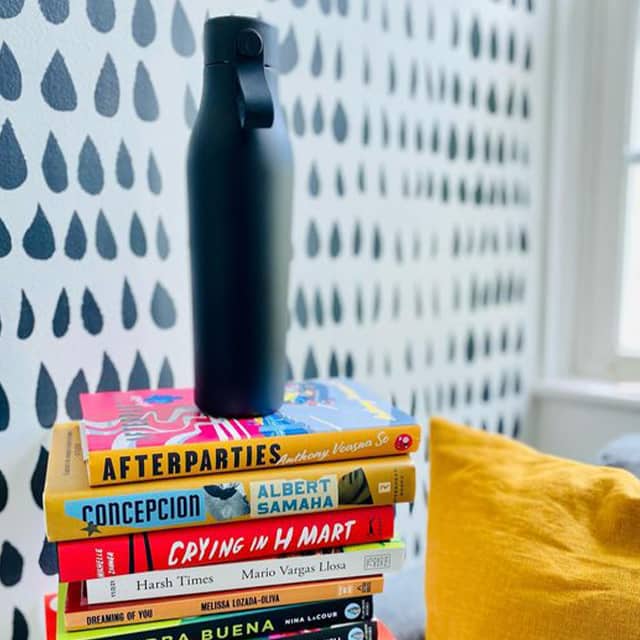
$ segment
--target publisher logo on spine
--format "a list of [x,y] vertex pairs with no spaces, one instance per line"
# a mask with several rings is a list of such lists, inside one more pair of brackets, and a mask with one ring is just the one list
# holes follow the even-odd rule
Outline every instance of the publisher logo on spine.
[[358,627],[351,629],[348,634],[348,640],[365,640],[365,634],[363,629],[359,627]]
[[413,441],[413,437],[409,434],[404,433],[397,436],[394,443],[395,449],[398,451],[407,451],[411,448]]
[[364,562],[364,569],[368,571],[379,571],[391,569],[392,563],[392,556],[388,553],[378,553],[365,557]]
[[351,602],[346,605],[344,612],[345,616],[349,620],[354,620],[360,617],[362,609],[360,605],[356,602]]

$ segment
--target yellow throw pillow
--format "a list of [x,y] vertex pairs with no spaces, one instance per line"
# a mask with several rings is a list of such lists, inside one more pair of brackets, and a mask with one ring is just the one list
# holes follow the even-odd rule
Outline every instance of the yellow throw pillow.
[[503,437],[434,419],[431,423],[430,446],[431,472],[427,553],[427,640],[640,640],[640,481],[626,471],[583,464],[546,455]]

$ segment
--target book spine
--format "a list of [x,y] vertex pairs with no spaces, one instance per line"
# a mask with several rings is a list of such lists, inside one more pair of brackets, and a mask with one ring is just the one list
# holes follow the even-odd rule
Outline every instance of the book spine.
[[[173,638],[178,637],[182,640],[200,640],[204,638],[226,638],[236,636],[248,640],[266,635],[290,633],[320,626],[337,625],[367,621],[372,618],[373,601],[371,596],[341,600],[335,600],[283,607],[275,607],[238,613],[224,614],[167,621],[152,632],[154,638],[158,632],[162,638]],[[136,629],[137,625],[132,625],[127,629],[119,629],[118,640],[149,640],[149,629]],[[85,634],[79,632],[80,637]]]
[[420,426],[414,424],[400,427],[363,429],[253,438],[205,443],[177,444],[137,449],[123,449],[90,451],[87,462],[90,486],[118,484],[225,472],[282,467],[404,454],[414,452],[419,448],[421,432]]
[[218,565],[193,567],[189,569],[158,571],[90,580],[86,581],[87,602],[92,605],[108,602],[134,601],[155,598],[238,589],[244,589],[322,580],[360,577],[396,571],[401,568],[404,558],[404,545],[398,541],[349,547],[335,553],[296,556]]
[[71,493],[44,491],[47,538],[54,542],[112,536],[133,533],[306,513],[327,512],[357,507],[386,505],[413,500],[415,493],[415,468],[408,455],[357,461],[357,465],[348,462],[314,465],[263,472],[246,472],[134,485],[77,490]]
[[66,629],[70,630],[91,629],[127,624],[133,624],[240,611],[271,606],[284,606],[304,603],[347,598],[382,592],[384,581],[382,576],[375,576],[369,579],[332,580],[319,582],[288,585],[279,585],[274,587],[236,591],[226,591],[215,594],[184,596],[174,598],[146,600],[138,603],[122,603],[95,605],[90,608],[84,607],[70,608],[68,603],[64,613]]
[[279,517],[269,519],[221,524],[94,539],[60,542],[57,546],[60,581],[70,582],[149,571],[241,561],[250,558],[265,558],[287,553],[297,553],[325,548],[388,540],[393,537],[394,515],[393,505]]

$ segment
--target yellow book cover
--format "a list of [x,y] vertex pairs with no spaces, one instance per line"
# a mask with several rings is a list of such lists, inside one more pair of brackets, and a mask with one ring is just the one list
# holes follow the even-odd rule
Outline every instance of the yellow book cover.
[[175,597],[150,599],[140,602],[125,602],[88,605],[82,582],[69,583],[64,613],[66,630],[88,629],[199,616],[269,607],[282,606],[376,594],[382,592],[384,580],[382,574],[368,578],[352,578],[302,583],[202,594],[194,594]]
[[81,398],[83,417],[80,425],[83,450],[91,486],[95,486],[227,472],[248,469],[293,466],[343,460],[406,454],[417,450],[420,442],[420,428],[414,418],[380,399],[367,389],[351,380],[336,378],[287,383],[283,405],[276,413],[262,417],[236,419],[211,417],[203,414],[195,406],[192,389],[145,390],[83,394]]
[[54,426],[44,494],[46,532],[50,541],[81,539],[90,536],[106,536],[265,517],[413,501],[415,492],[415,468],[409,456],[392,456],[310,465],[151,481],[141,484],[89,487],[77,422]]

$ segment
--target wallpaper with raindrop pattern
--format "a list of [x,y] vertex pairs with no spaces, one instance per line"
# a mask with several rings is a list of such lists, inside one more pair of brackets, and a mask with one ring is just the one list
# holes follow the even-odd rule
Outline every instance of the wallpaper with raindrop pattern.
[[[78,417],[80,392],[190,384],[191,372],[184,164],[185,146],[197,112],[201,83],[201,29],[205,17],[232,11],[261,16],[280,26],[281,91],[295,154],[296,185],[288,351],[291,376],[342,375],[359,377],[423,420],[435,412],[516,437],[523,433],[527,386],[535,366],[545,96],[549,8],[544,0],[196,0],[1,0],[0,5],[0,553],[0,638],[41,638],[39,594],[55,586],[55,550],[43,540],[42,495],[49,430],[54,422]],[[409,545],[410,561],[421,562],[424,549],[426,484],[424,464],[416,503],[398,508],[399,530]]]

